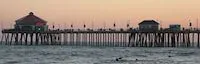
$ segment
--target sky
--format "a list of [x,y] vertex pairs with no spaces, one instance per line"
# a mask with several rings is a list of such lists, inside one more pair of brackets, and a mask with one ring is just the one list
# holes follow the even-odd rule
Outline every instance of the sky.
[[77,28],[83,28],[83,24],[86,24],[88,28],[103,28],[101,27],[111,28],[113,27],[113,23],[115,22],[118,28],[126,28],[126,23],[130,23],[131,27],[135,27],[134,28],[138,27],[138,23],[142,21],[143,20],[154,20],[158,21],[161,25],[162,27],[166,27],[167,28],[169,24],[180,24],[184,27],[188,27],[190,20],[193,24],[193,27],[197,27],[197,21],[198,17],[200,20],[200,4],[200,0],[0,0],[0,17],[1,27],[6,28],[11,28],[15,24],[15,20],[25,16],[30,12],[34,12],[35,15],[47,21],[49,26],[53,26],[51,25],[54,24],[58,27],[59,24],[61,28],[62,27],[69,28],[71,23],[72,24]]

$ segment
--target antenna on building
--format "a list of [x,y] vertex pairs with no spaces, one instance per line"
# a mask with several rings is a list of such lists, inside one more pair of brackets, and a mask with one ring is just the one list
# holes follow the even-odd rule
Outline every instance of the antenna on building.
[[162,29],[163,25],[162,26],[162,21],[157,19],[158,22],[160,22],[160,29]]
[[160,19],[160,25],[162,29],[163,27],[163,25],[161,20]]

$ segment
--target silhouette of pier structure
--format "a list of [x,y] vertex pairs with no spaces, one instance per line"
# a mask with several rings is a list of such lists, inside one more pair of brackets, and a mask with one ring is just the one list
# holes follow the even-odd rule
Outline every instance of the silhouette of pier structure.
[[[170,28],[174,30],[167,29],[163,29],[159,30],[159,23],[153,20],[144,20],[143,22],[139,23],[139,30],[137,29],[119,29],[121,30],[111,29],[107,30],[103,29],[99,30],[78,30],[72,29],[54,30],[48,29],[48,26],[46,21],[36,16],[31,12],[26,16],[17,20],[16,19],[16,24],[14,25],[15,29],[6,29],[2,30],[1,42],[0,44],[5,45],[59,45],[80,46],[96,46],[125,47],[198,47],[200,46],[199,41],[200,30],[194,30],[186,29],[180,30],[180,26],[178,25],[174,25]],[[115,22],[114,24],[114,28],[116,26]],[[85,23],[84,25],[84,29],[86,27]],[[129,24],[127,24],[127,27],[129,27]],[[73,25],[70,26],[73,27]]]
[[12,45],[62,45],[79,46],[128,46],[129,40],[128,41],[130,33],[131,32],[123,31],[69,31],[55,30],[43,32],[29,32],[13,31],[6,30],[2,31],[3,35],[2,39],[6,42],[1,44]]
[[199,47],[199,39],[200,31],[196,30],[192,31],[186,31],[188,30],[182,31],[151,31],[153,32],[147,31],[149,32],[141,31],[136,31],[138,30],[133,31],[129,30],[131,31],[75,31],[55,30],[51,30],[43,32],[23,31],[8,30],[4,30],[2,31],[3,35],[1,41],[5,41],[0,44],[9,45],[61,45],[80,46],[105,46],[124,47]]

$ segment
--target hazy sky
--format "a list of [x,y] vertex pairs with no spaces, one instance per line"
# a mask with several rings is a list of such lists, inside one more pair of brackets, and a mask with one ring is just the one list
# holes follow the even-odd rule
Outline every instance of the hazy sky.
[[62,25],[66,24],[68,28],[71,23],[72,23],[77,27],[82,27],[85,22],[90,28],[93,21],[94,23],[94,27],[103,27],[104,22],[105,23],[107,27],[112,27],[113,22],[116,22],[117,26],[120,27],[125,27],[127,23],[128,19],[133,27],[137,27],[139,22],[146,19],[152,19],[161,21],[162,25],[166,27],[170,24],[180,24],[186,26],[184,27],[188,27],[189,20],[190,18],[196,28],[197,22],[198,21],[196,21],[200,14],[200,0],[0,0],[0,19],[1,23],[3,22],[5,26],[3,27],[10,27],[7,25],[12,25],[16,19],[20,18],[26,15],[30,12],[34,12],[35,14],[36,15],[48,21],[49,25],[52,25],[53,23]]

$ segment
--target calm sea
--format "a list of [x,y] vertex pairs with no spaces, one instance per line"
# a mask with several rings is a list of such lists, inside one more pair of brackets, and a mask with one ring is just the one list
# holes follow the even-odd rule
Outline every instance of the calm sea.
[[[140,48],[132,47],[134,48],[126,47],[87,47],[69,46],[0,46],[0,64],[200,64],[200,49],[196,48]],[[121,57],[123,58],[118,61],[116,61],[116,58],[120,58]]]

